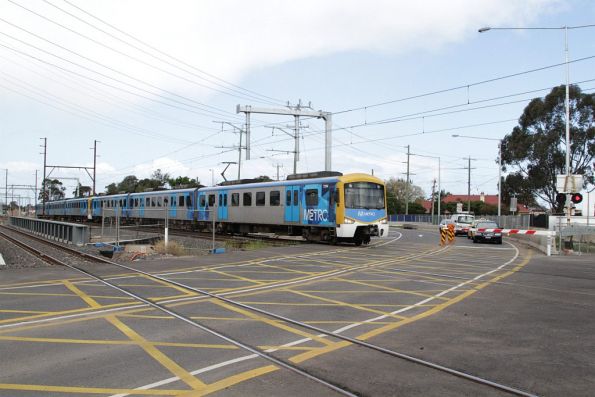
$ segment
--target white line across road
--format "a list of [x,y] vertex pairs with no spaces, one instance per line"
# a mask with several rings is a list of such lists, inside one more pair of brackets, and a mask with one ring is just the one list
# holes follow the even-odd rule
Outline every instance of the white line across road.
[[[335,334],[339,334],[367,323],[378,321],[413,309],[439,298],[451,292],[461,288],[480,279],[490,275],[500,270],[513,263],[518,257],[520,253],[517,247],[506,241],[515,251],[515,256],[501,265],[493,269],[440,292],[432,296],[410,305],[390,313],[350,324],[332,331]],[[193,375],[204,373],[240,362],[252,359],[259,357],[254,354],[250,354],[198,369],[190,372]],[[146,390],[172,383],[180,380],[179,376],[169,378],[135,388],[135,390]],[[269,349],[265,352],[274,352],[284,347],[293,346],[312,341],[312,338],[304,338],[299,340],[293,341],[282,345],[278,348]],[[109,397],[122,397],[129,396],[129,394],[117,394]],[[316,338],[324,338],[328,336],[324,334],[318,334]]]

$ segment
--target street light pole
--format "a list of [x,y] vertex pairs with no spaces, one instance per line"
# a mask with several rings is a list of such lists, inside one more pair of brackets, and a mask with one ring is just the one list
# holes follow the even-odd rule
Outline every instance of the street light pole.
[[[570,163],[570,113],[569,90],[569,61],[568,38],[568,29],[577,29],[595,27],[595,24],[588,24],[590,25],[554,27],[484,27],[477,30],[480,34],[492,30],[564,30],[565,40],[565,60],[566,78],[565,101],[566,120],[565,127],[566,155],[565,162],[567,184],[571,174]],[[566,201],[567,225],[570,225],[571,216],[570,213],[571,207],[570,192],[566,192]]]

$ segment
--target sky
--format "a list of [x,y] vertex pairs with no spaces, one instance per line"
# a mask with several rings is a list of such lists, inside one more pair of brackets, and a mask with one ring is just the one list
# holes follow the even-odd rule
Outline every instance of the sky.
[[[162,1],[2,0],[0,4],[0,186],[4,187],[4,170],[8,168],[8,185],[32,185],[41,183],[43,169],[42,138],[47,138],[47,163],[51,165],[93,167],[93,143],[97,139],[97,192],[131,174],[144,179],[157,169],[175,176],[198,178],[205,186],[222,181],[223,162],[238,162],[239,129],[245,128],[245,115],[236,113],[236,105],[280,109],[299,104],[333,114],[332,170],[373,173],[380,178],[405,178],[408,146],[411,180],[429,196],[440,175],[441,188],[454,194],[467,193],[469,156],[471,160],[471,193],[497,194],[498,166],[498,140],[511,132],[529,101],[566,82],[564,30],[493,30],[479,34],[480,27],[556,27],[595,24],[595,2],[551,0],[366,1],[340,0],[288,2],[265,0]],[[293,117],[263,114],[251,115],[251,159],[242,151],[241,178],[263,175],[284,178],[293,171]],[[590,93],[595,87],[595,59],[580,60],[595,55],[595,28],[569,30],[570,81]],[[301,117],[299,173],[324,170],[324,122],[320,119]],[[84,186],[92,183],[84,169],[54,169],[50,176],[61,178],[70,196],[78,180]],[[232,163],[225,174],[228,180],[237,178],[238,166]],[[15,194],[33,198],[33,192],[18,189]]]

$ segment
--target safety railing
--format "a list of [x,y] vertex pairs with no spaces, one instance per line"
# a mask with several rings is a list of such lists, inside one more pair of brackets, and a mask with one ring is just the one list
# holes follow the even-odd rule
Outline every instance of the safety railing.
[[36,235],[52,240],[81,246],[89,242],[90,234],[88,226],[79,224],[53,221],[40,219],[19,217],[9,217],[9,224],[14,227],[28,231]]

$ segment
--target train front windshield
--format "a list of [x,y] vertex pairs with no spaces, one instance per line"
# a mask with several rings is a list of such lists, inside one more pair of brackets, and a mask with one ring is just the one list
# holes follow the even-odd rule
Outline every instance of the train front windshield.
[[357,182],[353,183],[345,183],[345,207],[355,209],[385,209],[384,186],[379,184],[368,182]]

